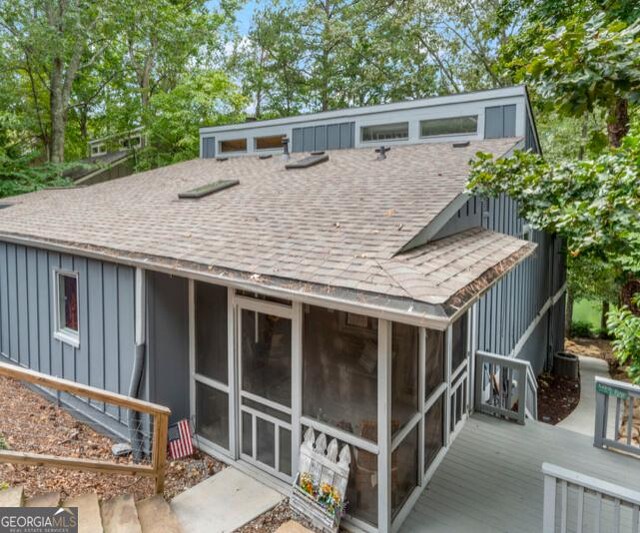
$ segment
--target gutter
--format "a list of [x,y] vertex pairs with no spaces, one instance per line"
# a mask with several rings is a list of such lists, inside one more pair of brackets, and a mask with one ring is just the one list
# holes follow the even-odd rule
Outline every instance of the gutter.
[[[145,365],[146,339],[146,275],[143,269],[136,267],[135,274],[135,334],[134,361],[128,395],[139,400],[140,396],[141,388]],[[142,459],[144,442],[144,435],[141,429],[141,417],[139,412],[129,409],[128,420],[129,432],[134,460],[139,461]]]

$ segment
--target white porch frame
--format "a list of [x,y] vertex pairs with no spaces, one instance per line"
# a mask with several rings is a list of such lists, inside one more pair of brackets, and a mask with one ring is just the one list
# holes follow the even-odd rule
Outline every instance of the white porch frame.
[[[192,278],[189,282],[189,327],[190,389],[191,417],[196,415],[195,384],[199,382],[227,394],[229,401],[229,446],[228,450],[198,435],[195,442],[202,450],[260,480],[284,494],[289,494],[291,479],[271,475],[265,470],[242,459],[239,416],[241,412],[239,402],[238,315],[239,307],[267,313],[274,311],[291,319],[292,332],[291,391],[292,474],[296,474],[298,465],[297,443],[301,442],[304,427],[311,427],[350,445],[376,455],[378,459],[378,528],[348,515],[342,523],[347,530],[384,533],[398,531],[446,454],[468,416],[472,396],[468,388],[462,419],[451,432],[452,385],[456,379],[466,379],[465,387],[471,388],[473,366],[470,362],[474,351],[473,341],[476,324],[477,307],[473,306],[469,311],[467,334],[467,358],[457,369],[452,369],[452,326],[445,330],[444,382],[425,400],[426,359],[427,345],[426,327],[419,327],[418,394],[420,409],[393,438],[391,429],[392,373],[391,343],[393,323],[385,318],[378,318],[378,345],[378,442],[375,443],[304,416],[302,412],[303,376],[303,303],[294,301],[289,306],[236,294],[236,289],[227,287],[228,324],[228,385],[195,373],[195,282]],[[417,426],[419,435],[418,448],[418,483],[396,515],[392,516],[391,481],[392,455]],[[443,398],[444,445],[427,469],[424,441],[426,435],[425,416],[439,398]],[[370,316],[364,308],[361,313]]]

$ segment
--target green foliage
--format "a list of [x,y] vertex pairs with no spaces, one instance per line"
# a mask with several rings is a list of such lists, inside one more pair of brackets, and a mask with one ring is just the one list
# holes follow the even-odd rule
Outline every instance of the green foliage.
[[612,107],[618,98],[629,98],[637,102],[640,98],[640,21],[628,26],[622,21],[607,22],[606,14],[602,11],[585,22],[580,16],[574,16],[547,38],[543,45],[534,50],[535,57],[526,68],[524,79],[534,85],[540,96],[550,105],[568,115],[579,116],[587,112],[591,112],[598,106],[608,109]]
[[587,321],[573,321],[571,325],[571,336],[581,338],[588,338],[595,337],[596,333],[591,323]]
[[591,160],[551,164],[537,154],[517,151],[513,157],[494,159],[492,155],[480,153],[473,163],[468,187],[471,192],[484,196],[495,196],[505,193],[518,201],[522,215],[537,228],[562,235],[566,240],[569,253],[574,257],[584,255],[604,261],[623,272],[636,274],[640,272],[640,190],[638,186],[638,170],[640,166],[640,134],[627,136],[621,149],[611,149]]
[[[5,439],[1,434],[0,436],[0,450],[7,450],[8,448],[8,447],[7,443]],[[0,489],[2,489],[2,483],[0,483]]]
[[238,121],[243,117],[242,110],[247,104],[246,99],[224,73],[217,71],[207,71],[191,75],[169,92],[160,92],[152,96],[143,118],[149,145],[138,156],[138,169],[147,169],[198,157],[199,143],[199,127]]
[[628,307],[624,307],[610,311],[608,318],[608,328],[614,339],[612,343],[614,353],[620,364],[626,366],[629,378],[636,384],[640,384],[640,317],[632,312]]
[[15,158],[7,156],[0,150],[0,198],[18,195],[35,191],[48,187],[63,187],[71,185],[71,181],[63,176],[63,172],[67,169],[68,165],[43,164],[39,165],[34,164],[34,156],[26,156]]

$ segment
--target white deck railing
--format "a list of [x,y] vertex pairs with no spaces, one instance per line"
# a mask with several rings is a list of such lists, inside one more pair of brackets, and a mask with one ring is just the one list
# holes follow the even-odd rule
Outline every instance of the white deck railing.
[[480,412],[500,416],[524,424],[527,417],[537,420],[537,382],[530,363],[526,361],[481,351],[476,351],[475,391],[475,409]]
[[543,463],[542,470],[544,477],[544,500],[543,533],[551,533],[573,531],[581,533],[588,527],[588,531],[601,532],[620,532],[639,533],[640,492],[632,490],[551,464]]
[[[596,377],[596,407],[594,445],[599,448],[606,448],[619,450],[640,456],[640,434],[637,429],[640,425],[640,412],[634,419],[634,411],[640,410],[640,387],[627,383],[606,378]],[[615,402],[615,417],[612,428],[609,420],[610,412],[610,402],[613,398]]]

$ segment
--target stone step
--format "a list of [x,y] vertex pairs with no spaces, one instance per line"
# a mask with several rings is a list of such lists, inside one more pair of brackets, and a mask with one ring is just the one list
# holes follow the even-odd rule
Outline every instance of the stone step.
[[100,506],[97,494],[93,493],[89,493],[73,497],[68,499],[63,502],[63,507],[78,507],[78,533],[103,533],[102,520],[100,510]]
[[140,521],[142,528],[142,533],[182,533],[182,530],[176,517],[168,504],[162,496],[157,495],[150,498],[140,501],[136,504]]
[[312,531],[301,524],[293,520],[289,520],[278,528],[275,533],[313,533]]
[[49,493],[44,493],[28,498],[25,504],[25,507],[58,507],[60,504],[61,496],[59,492],[47,492]]
[[23,493],[23,487],[19,486],[15,487],[11,487],[6,489],[0,490],[0,507],[21,507],[23,503],[24,494]]
[[141,525],[139,520],[134,497],[130,494],[122,494],[102,503],[102,522],[104,533],[142,533]]

